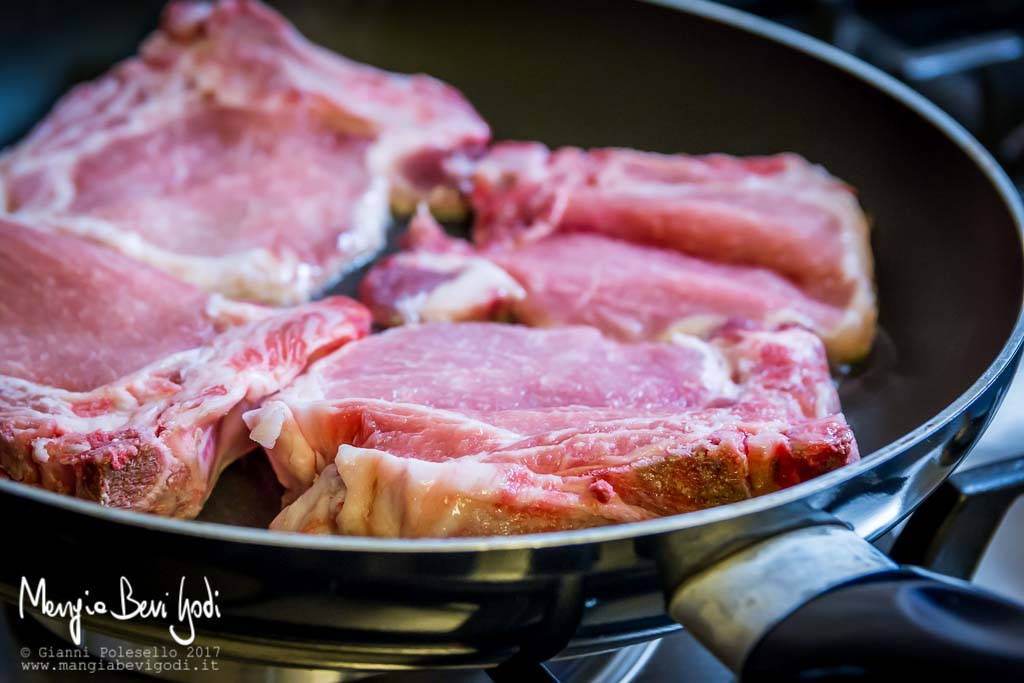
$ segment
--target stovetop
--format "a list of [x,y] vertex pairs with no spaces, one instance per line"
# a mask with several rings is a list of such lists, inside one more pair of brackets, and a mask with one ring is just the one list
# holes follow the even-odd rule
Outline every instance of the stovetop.
[[[1024,0],[950,0],[926,3],[907,0],[730,0],[730,4],[805,31],[873,63],[905,81],[944,108],[985,144],[1024,191],[1024,79]],[[620,655],[602,655],[599,661],[554,664],[552,668],[562,681],[623,680],[643,669],[637,680],[717,683],[734,678],[686,633],[679,632],[664,639],[654,650],[639,648]],[[0,680],[39,683],[108,680],[123,682],[153,680],[140,674],[104,671],[98,679],[95,673],[46,670],[46,666],[24,667],[27,662],[46,662],[37,655],[41,647],[67,651],[67,645],[40,625],[21,618],[9,608],[0,617]],[[977,584],[1024,603],[1024,546],[1018,542],[1024,532],[1024,498],[1012,507],[973,578]],[[1024,371],[1018,375],[991,427],[960,469],[965,469],[1017,455],[1024,440]],[[473,683],[489,680],[483,672],[388,674],[381,681],[420,681],[439,680]],[[223,680],[220,675],[194,680]],[[22,648],[28,648],[30,657],[22,657]]]

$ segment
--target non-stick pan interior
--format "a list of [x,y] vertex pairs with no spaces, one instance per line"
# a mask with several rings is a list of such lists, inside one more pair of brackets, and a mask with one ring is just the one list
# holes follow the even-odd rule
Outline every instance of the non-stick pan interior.
[[[551,145],[624,146],[667,152],[754,154],[793,151],[821,164],[856,187],[873,224],[882,333],[872,356],[840,382],[844,408],[866,455],[908,432],[953,402],[995,358],[1014,325],[1022,295],[1022,252],[1011,212],[979,165],[944,132],[872,84],[796,50],[715,22],[662,7],[626,1],[550,2],[527,0],[507,3],[339,1],[284,0],[275,4],[311,39],[352,58],[394,70],[429,72],[458,86],[492,124],[496,138],[538,139]],[[0,143],[11,143],[71,82],[99,72],[117,57],[129,55],[157,15],[160,2],[108,2],[75,4],[76,10],[48,11],[44,2],[35,16],[19,15],[0,53]],[[265,481],[257,465],[236,466],[223,484],[239,477]],[[221,518],[216,496],[210,505],[214,518]],[[339,287],[351,292],[354,276]]]

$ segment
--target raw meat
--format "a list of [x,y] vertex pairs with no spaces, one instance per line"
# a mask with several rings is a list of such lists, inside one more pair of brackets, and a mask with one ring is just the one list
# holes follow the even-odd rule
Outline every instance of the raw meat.
[[360,304],[343,298],[333,298],[283,311],[212,297],[157,270],[100,247],[66,235],[43,233],[9,221],[0,222],[0,349],[0,471],[10,479],[124,508],[185,518],[197,514],[222,469],[252,447],[239,415],[295,378],[310,361],[368,332],[369,314]]
[[557,234],[588,233],[672,250],[709,261],[768,269],[784,277],[803,292],[803,299],[811,299],[836,310],[829,327],[819,328],[833,360],[851,360],[866,354],[873,338],[876,314],[868,224],[850,187],[794,154],[758,157],[664,155],[621,149],[582,150],[568,147],[553,152],[537,143],[507,143],[494,146],[480,162],[451,162],[451,172],[461,177],[475,211],[474,240],[481,246],[524,244]]
[[856,443],[840,412],[820,339],[799,327],[776,331],[723,327],[709,343],[680,334],[670,343],[617,343],[586,327],[544,330],[493,323],[430,323],[394,329],[347,346],[318,361],[292,385],[244,417],[254,439],[266,447],[279,478],[294,500],[272,523],[277,530],[382,536],[461,536],[535,532],[640,520],[736,501],[797,483],[857,459]]
[[477,253],[469,243],[447,236],[432,217],[425,205],[421,205],[400,242],[403,251],[380,260],[370,270],[360,284],[359,297],[372,310],[376,324],[388,326],[425,321],[437,322],[449,321],[489,320],[510,312],[514,302],[523,300],[527,295],[522,286],[510,275],[491,260]]
[[302,302],[381,247],[388,222],[388,193],[400,206],[424,196],[440,209],[451,210],[459,195],[443,182],[442,162],[451,152],[475,150],[488,140],[488,127],[455,89],[429,77],[392,74],[353,62],[309,43],[279,15],[254,1],[222,0],[215,4],[177,2],[166,9],[160,29],[143,44],[139,55],[120,64],[104,77],[75,88],[25,140],[0,159],[0,206],[35,225],[71,232],[108,245],[210,291],[233,297],[276,303]]
[[517,246],[501,246],[475,250],[466,242],[446,236],[423,206],[404,237],[406,250],[381,260],[361,282],[360,298],[370,307],[378,324],[388,326],[410,322],[483,320],[506,317],[531,326],[548,327],[583,324],[592,326],[621,341],[663,340],[678,332],[702,335],[737,320],[751,320],[771,326],[797,323],[826,337],[842,323],[843,311],[814,299],[779,274],[763,268],[711,262],[665,249],[635,244],[597,234],[581,233],[555,234]]

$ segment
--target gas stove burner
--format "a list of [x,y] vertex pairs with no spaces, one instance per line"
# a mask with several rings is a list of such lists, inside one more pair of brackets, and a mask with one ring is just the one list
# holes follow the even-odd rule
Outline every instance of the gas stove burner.
[[[170,647],[113,637],[82,629],[82,642],[89,655],[82,658],[63,656],[64,661],[95,662],[97,666],[104,666],[104,661],[92,655],[102,652],[126,654],[119,661],[131,661],[134,672],[118,671],[113,680],[128,682],[154,680],[165,680],[180,683],[200,683],[212,680],[241,682],[257,680],[267,683],[340,683],[357,680],[373,683],[427,683],[440,680],[450,683],[488,683],[492,679],[480,669],[376,672],[342,672],[330,670],[305,670],[258,663],[216,658],[216,670],[199,668],[200,664],[193,662],[191,671],[163,670],[172,659],[165,654]],[[546,667],[559,683],[629,683],[637,679],[659,647],[661,640],[655,640],[604,653],[548,662]],[[73,647],[68,639],[67,622],[38,616],[20,620],[16,608],[7,607],[7,626],[20,647],[28,643],[32,652],[51,652],[50,661],[58,660],[57,652],[69,652]],[[67,674],[51,671],[48,677],[39,677],[39,681],[66,680]],[[134,656],[138,651],[151,651],[153,656]],[[188,648],[176,648],[180,652]]]

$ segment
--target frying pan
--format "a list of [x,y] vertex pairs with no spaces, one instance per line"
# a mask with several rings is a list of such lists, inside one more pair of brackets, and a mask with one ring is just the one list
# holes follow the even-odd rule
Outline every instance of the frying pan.
[[[784,677],[893,673],[913,658],[916,673],[985,668],[1002,674],[1021,666],[1022,620],[1015,607],[962,584],[897,566],[868,544],[906,517],[948,476],[979,437],[1008,387],[1022,342],[1021,200],[988,154],[953,121],[896,81],[819,42],[746,15],[702,2],[644,3],[622,1],[481,3],[463,0],[441,3],[288,0],[277,6],[312,39],[354,58],[397,71],[425,71],[455,84],[473,101],[501,139],[539,139],[551,145],[626,146],[652,150],[746,154],[797,151],[855,185],[873,223],[882,333],[869,359],[842,376],[840,396],[864,455],[863,461],[778,493],[722,507],[634,524],[518,537],[404,540],[283,534],[264,530],[280,493],[259,456],[246,458],[227,472],[200,521],[171,520],[114,510],[0,480],[0,518],[6,522],[0,593],[16,602],[21,578],[47,578],[51,597],[116,594],[118,576],[129,577],[137,595],[177,594],[180,579],[207,580],[219,591],[220,618],[201,620],[198,644],[219,646],[222,657],[294,667],[354,671],[430,667],[495,667],[495,678],[522,674],[541,660],[605,650],[661,636],[683,624],[737,672]],[[74,80],[94,75],[128,53],[155,23],[159,2],[36,4],[6,17],[0,89],[5,115],[0,141],[11,142]],[[924,531],[937,525],[961,549],[980,549],[1002,509],[1021,487],[1024,468],[1010,463],[945,489],[910,526]],[[167,619],[121,621],[85,619],[88,631],[138,642],[168,643]],[[943,551],[921,533],[896,550],[909,559],[943,558]],[[338,291],[351,291],[356,273]]]

